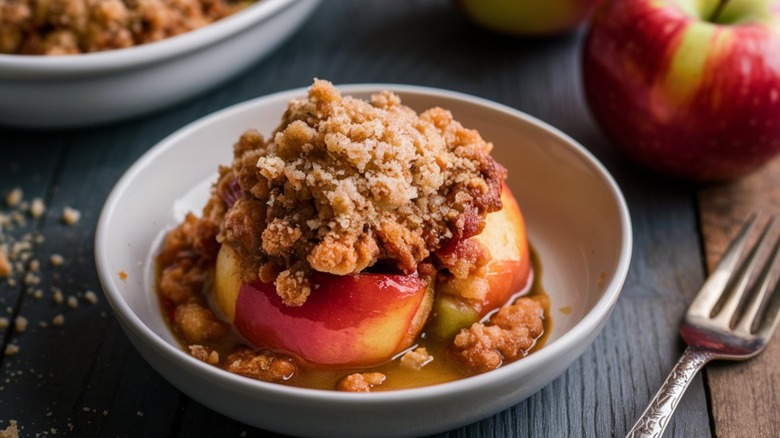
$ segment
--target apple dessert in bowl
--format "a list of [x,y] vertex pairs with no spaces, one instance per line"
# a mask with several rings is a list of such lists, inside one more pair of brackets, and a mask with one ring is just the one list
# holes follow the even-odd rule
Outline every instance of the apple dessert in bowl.
[[[383,150],[378,141],[366,156],[349,146],[398,131],[340,105],[325,105],[332,93],[312,101],[310,88],[285,91],[237,104],[183,127],[150,149],[117,181],[102,210],[95,237],[95,260],[102,287],[119,325],[142,357],[171,384],[204,406],[251,426],[294,436],[387,437],[428,435],[466,425],[511,407],[551,383],[587,350],[605,326],[627,276],[632,244],[630,216],[619,188],[605,168],[581,145],[550,125],[504,105],[452,91],[397,84],[338,85],[341,100],[352,99],[369,111],[397,111],[412,141],[390,136]],[[354,202],[345,212],[384,211],[397,199],[435,200],[440,195],[442,223],[423,216],[418,226],[401,210],[390,216],[359,213],[368,225],[361,228],[349,221],[324,220],[338,215],[338,197]],[[321,177],[327,169],[342,177],[345,196],[324,197],[317,209],[299,207],[306,176],[314,162]],[[454,345],[459,334],[464,344],[502,339],[501,332],[528,327],[528,340],[541,312],[543,332],[532,347],[516,344],[518,360],[508,361],[510,344],[473,350]],[[398,175],[417,175],[418,180],[394,182],[365,165],[361,180],[348,178],[342,160],[358,163],[373,157],[394,165]],[[159,286],[166,268],[179,264],[185,282],[180,303],[166,302]],[[276,285],[261,280],[285,278],[310,290],[301,305],[285,305],[301,295],[280,296]],[[529,323],[514,324],[497,310],[511,302],[532,306]],[[328,259],[312,248],[329,237],[354,236],[329,243],[332,267],[352,267],[347,273],[317,271]],[[327,107],[351,122],[349,131],[332,124],[327,138],[313,121],[323,119]],[[472,362],[496,368],[486,372],[470,367],[463,351],[483,351],[494,359]],[[416,147],[429,137],[439,146],[434,161]],[[394,225],[411,232],[401,240],[379,235]],[[260,204],[257,216],[238,215],[239,203]],[[309,201],[333,189],[320,177]],[[372,181],[385,182],[392,192],[366,189]],[[304,164],[286,153],[311,154]],[[215,338],[186,340],[184,329],[195,335]],[[369,389],[371,393],[337,390],[341,381],[346,389]],[[251,378],[224,370],[228,363]],[[481,172],[482,166],[494,163],[496,172]],[[489,201],[473,200],[479,192],[489,194]],[[258,172],[262,155],[268,176]],[[268,192],[255,187],[262,177]],[[446,166],[464,171],[447,175]],[[460,154],[470,159],[445,162]],[[176,318],[194,325],[177,327]],[[433,209],[413,203],[420,212]],[[423,172],[410,171],[429,163]],[[550,389],[544,398],[561,393]]]
[[159,273],[158,290],[165,315],[180,341],[194,357],[234,373],[261,380],[313,388],[363,392],[428,385],[491,370],[527,355],[544,333],[546,296],[537,290],[529,296],[532,277],[531,257],[521,210],[504,181],[508,172],[490,156],[492,146],[475,131],[462,127],[445,108],[432,108],[418,114],[388,90],[364,100],[343,96],[328,81],[316,80],[305,98],[292,100],[268,141],[256,130],[246,131],[235,144],[232,165],[222,167],[200,216],[191,213],[167,235],[157,259]]

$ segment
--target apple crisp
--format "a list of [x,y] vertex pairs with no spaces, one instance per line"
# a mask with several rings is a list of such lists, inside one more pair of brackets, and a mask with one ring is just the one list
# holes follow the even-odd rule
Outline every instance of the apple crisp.
[[[546,304],[541,286],[530,283],[531,259],[520,209],[505,184],[506,170],[489,156],[492,146],[475,131],[463,127],[447,109],[433,108],[418,114],[388,90],[364,100],[341,95],[330,82],[316,79],[305,97],[291,101],[277,128],[266,138],[255,130],[245,131],[233,146],[233,163],[222,167],[199,217],[191,212],[167,234],[156,257],[158,269],[157,287],[163,313],[177,338],[193,358],[245,377],[294,386],[356,392],[376,392],[440,383],[487,371],[523,357],[544,343]],[[404,287],[398,279],[414,280],[415,287]],[[534,298],[517,298],[526,292]]]
[[447,110],[435,107],[419,114],[402,104],[398,96],[388,91],[372,95],[369,101],[343,96],[328,81],[316,80],[305,98],[291,101],[280,125],[266,142],[257,131],[247,131],[235,146],[235,158],[231,167],[223,169],[206,211],[225,218],[217,239],[232,246],[249,264],[244,270],[264,282],[275,282],[278,293],[286,305],[301,306],[313,289],[308,279],[312,270],[340,275],[355,274],[376,265],[383,269],[408,274],[416,273],[419,264],[450,242],[462,240],[481,232],[487,214],[501,209],[500,195],[506,172],[489,154],[493,146],[475,131],[462,127]]
[[68,55],[124,48],[156,41],[201,27],[227,16],[252,2],[245,0],[0,0],[0,53],[38,55]]

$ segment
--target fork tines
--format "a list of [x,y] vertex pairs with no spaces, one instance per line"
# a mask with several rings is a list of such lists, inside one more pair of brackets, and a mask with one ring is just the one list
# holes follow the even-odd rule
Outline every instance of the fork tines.
[[[752,214],[725,252],[721,260],[707,280],[689,308],[688,316],[711,319],[713,323],[747,334],[772,329],[775,318],[768,318],[760,325],[764,311],[772,311],[766,307],[772,303],[774,309],[780,304],[780,299],[775,299],[770,302],[770,298],[780,296],[777,291],[780,287],[775,280],[772,270],[780,256],[780,238],[776,238],[768,255],[762,259],[766,261],[758,276],[751,282],[754,272],[758,266],[763,251],[768,245],[769,237],[774,226],[775,217],[770,217],[756,242],[750,249],[747,255],[742,257],[750,237],[757,224],[757,216]],[[767,294],[773,282],[775,287],[772,294]]]

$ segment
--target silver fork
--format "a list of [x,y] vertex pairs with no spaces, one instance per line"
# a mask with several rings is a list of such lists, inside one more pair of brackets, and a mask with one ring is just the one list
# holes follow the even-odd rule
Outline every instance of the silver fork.
[[705,364],[714,359],[743,360],[753,357],[764,349],[780,321],[780,284],[776,284],[770,294],[769,289],[772,279],[772,269],[780,255],[780,239],[776,240],[757,279],[748,287],[753,272],[757,267],[762,247],[767,246],[774,218],[770,219],[762,231],[756,244],[752,247],[742,263],[740,261],[750,234],[755,227],[756,215],[749,219],[729,246],[713,273],[708,277],[688,309],[680,331],[682,337],[687,344],[686,349],[645,411],[625,438],[652,437],[661,437],[678,403],[695,375]]

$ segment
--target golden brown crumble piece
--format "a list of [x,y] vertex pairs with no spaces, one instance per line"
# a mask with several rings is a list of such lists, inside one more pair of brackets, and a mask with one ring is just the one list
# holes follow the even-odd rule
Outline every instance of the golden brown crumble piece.
[[63,208],[62,217],[63,222],[69,225],[74,225],[80,220],[81,216],[81,212],[73,208],[67,206]]
[[14,356],[19,353],[20,349],[20,347],[16,344],[12,343],[8,343],[6,346],[4,355],[9,357]]
[[188,214],[183,222],[167,234],[161,251],[157,256],[157,261],[163,269],[160,276],[159,291],[164,298],[175,304],[183,303],[200,294],[212,275],[211,261],[215,259],[218,249],[216,238],[218,227],[209,218],[198,218],[192,214]]
[[409,351],[402,356],[400,360],[400,365],[405,368],[415,370],[419,370],[434,360],[433,356],[423,347],[419,347],[410,351]]
[[64,55],[123,48],[156,41],[201,27],[220,19],[244,7],[251,2],[243,0],[17,0],[0,0],[0,53],[23,54]]
[[10,420],[9,425],[4,429],[0,431],[0,438],[19,438],[19,431],[17,423],[15,420]]
[[348,392],[371,392],[373,388],[382,384],[386,380],[386,376],[384,374],[377,372],[371,372],[367,373],[357,373],[349,375],[340,380],[337,385],[337,390]]
[[313,288],[308,281],[311,271],[345,275],[358,273],[378,262],[405,274],[413,274],[421,263],[448,244],[476,235],[482,230],[486,214],[501,209],[500,192],[506,171],[489,156],[492,145],[482,139],[476,131],[464,128],[445,109],[433,108],[419,114],[402,104],[398,96],[385,90],[367,101],[341,95],[328,81],[316,80],[304,98],[291,101],[280,125],[266,142],[256,131],[247,131],[235,146],[232,167],[220,169],[220,177],[207,207],[212,221],[219,221],[219,212],[225,211],[217,241],[231,245],[243,259],[246,282],[259,277],[264,281],[275,278],[277,291],[287,305],[302,305]]
[[289,379],[294,375],[297,370],[296,366],[292,359],[287,357],[275,354],[269,351],[256,351],[244,346],[239,346],[226,358],[225,365],[225,369],[232,373],[268,382],[281,382]]
[[227,324],[218,319],[209,308],[197,302],[189,302],[176,307],[174,323],[181,332],[188,343],[197,344],[217,341],[227,334],[228,330]]
[[484,372],[497,368],[504,362],[510,362],[526,355],[543,331],[543,309],[540,303],[530,298],[522,297],[510,305],[502,308],[492,316],[487,324],[475,323],[468,329],[464,329],[455,337],[454,344],[456,351],[468,368],[474,372]]
[[189,346],[190,355],[197,359],[202,361],[211,365],[215,365],[219,364],[220,357],[218,352],[198,344],[194,345]]

